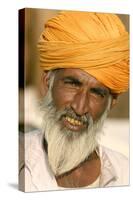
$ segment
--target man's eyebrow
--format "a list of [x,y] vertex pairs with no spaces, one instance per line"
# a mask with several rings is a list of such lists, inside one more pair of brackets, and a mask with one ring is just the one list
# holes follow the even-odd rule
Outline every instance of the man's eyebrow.
[[82,82],[78,79],[72,76],[66,76],[62,78],[62,80],[67,81],[67,80],[72,82],[76,84],[82,85]]

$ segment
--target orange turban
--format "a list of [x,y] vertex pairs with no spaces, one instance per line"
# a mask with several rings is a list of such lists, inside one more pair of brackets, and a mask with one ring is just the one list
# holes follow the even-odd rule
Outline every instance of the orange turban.
[[91,75],[110,89],[112,93],[118,94],[127,90],[128,89],[129,73],[129,37],[127,32],[124,26],[120,20],[117,15],[113,14],[97,13],[93,13],[76,11],[65,11],[60,13],[55,17],[51,19],[45,24],[45,28],[40,37],[39,41],[38,46],[40,53],[40,61],[41,67],[45,70],[50,70],[60,68],[78,68],[83,70]]

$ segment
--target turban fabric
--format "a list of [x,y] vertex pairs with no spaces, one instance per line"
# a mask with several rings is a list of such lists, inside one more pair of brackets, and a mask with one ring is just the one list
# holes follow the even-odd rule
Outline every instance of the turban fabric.
[[45,24],[45,28],[40,37],[39,41],[38,46],[40,53],[40,63],[41,67],[45,70],[51,70],[59,68],[78,68],[83,70],[91,75],[110,89],[112,93],[118,94],[124,92],[128,89],[129,75],[129,38],[128,33],[125,28],[118,16],[114,14],[96,13],[85,12],[75,11],[65,11],[60,13],[51,19]]

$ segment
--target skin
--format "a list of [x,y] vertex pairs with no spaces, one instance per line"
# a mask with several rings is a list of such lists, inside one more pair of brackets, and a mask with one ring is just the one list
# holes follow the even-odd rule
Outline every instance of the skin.
[[71,107],[77,115],[81,116],[88,113],[92,116],[94,121],[96,121],[103,113],[107,105],[108,101],[109,93],[109,89],[102,84],[93,77],[85,72],[79,69],[61,69],[57,74],[54,82],[53,91],[53,98],[55,105],[58,110],[67,107]]
[[[106,109],[110,93],[109,89],[97,80],[92,76],[82,70],[78,69],[61,69],[57,71],[57,73],[54,82],[52,92],[53,100],[55,105],[58,110],[66,108],[71,108],[75,113],[79,117],[86,115],[91,115],[94,121],[94,122],[98,120]],[[66,187],[83,187],[88,185],[94,182],[99,175],[101,166],[100,160],[95,151],[90,155],[88,160],[84,162],[79,166],[63,176],[55,178],[59,186]],[[71,130],[76,132],[80,131],[85,128],[86,128],[84,124],[79,125],[75,126],[63,118],[62,118],[61,122],[63,126]],[[45,90],[45,94],[48,89],[48,77],[46,73],[43,77],[43,83]],[[112,107],[116,103],[116,99],[112,99]]]

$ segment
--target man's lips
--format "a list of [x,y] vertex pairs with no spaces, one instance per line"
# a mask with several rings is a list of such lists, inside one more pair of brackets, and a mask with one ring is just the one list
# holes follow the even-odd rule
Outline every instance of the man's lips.
[[85,129],[87,126],[88,125],[79,120],[75,119],[71,117],[65,116],[63,116],[62,121],[65,126],[69,129],[73,131],[80,131],[81,129]]

